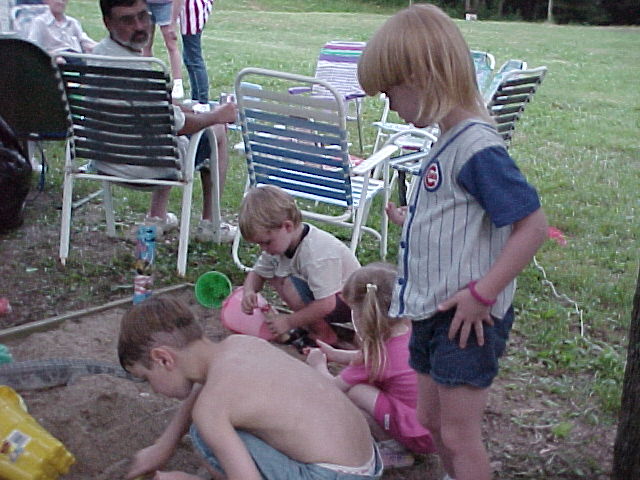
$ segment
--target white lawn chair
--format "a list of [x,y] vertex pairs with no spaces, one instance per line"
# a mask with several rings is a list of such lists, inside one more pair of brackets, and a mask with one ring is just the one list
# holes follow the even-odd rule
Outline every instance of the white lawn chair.
[[[394,145],[381,150],[356,166],[351,165],[349,157],[345,107],[342,96],[331,84],[315,78],[256,68],[247,68],[238,73],[235,86],[248,168],[248,188],[269,184],[279,186],[297,199],[305,218],[351,229],[350,249],[355,252],[363,231],[373,234],[380,241],[380,256],[385,258],[387,245],[387,219],[382,207],[380,229],[367,225],[367,218],[374,197],[381,195],[383,208],[388,198],[388,168],[382,180],[371,177],[373,170],[398,150]],[[322,87],[329,93],[321,97],[290,93],[289,89],[292,84],[306,85],[312,92],[314,86]],[[234,242],[233,251],[234,260],[241,269],[247,269],[238,256],[240,237],[239,232]],[[262,85],[262,90],[243,86],[244,81]]]
[[[73,65],[68,63],[63,66],[62,74],[71,113],[73,135],[67,147],[65,162],[62,215],[60,239],[60,259],[64,266],[68,257],[71,225],[71,212],[74,184],[77,179],[102,182],[107,235],[115,236],[115,220],[111,187],[113,183],[127,187],[145,187],[149,190],[160,185],[183,188],[177,264],[178,275],[184,276],[186,271],[194,173],[194,161],[197,147],[202,135],[207,135],[211,148],[209,163],[212,183],[214,222],[220,223],[219,187],[216,140],[212,127],[205,129],[191,136],[186,158],[180,158],[171,97],[171,82],[165,64],[159,60],[147,57],[127,58],[72,54],[88,62],[99,62],[100,66]],[[140,167],[155,167],[164,169],[166,179],[159,179],[151,172],[144,175],[116,176],[87,169],[87,161],[100,162],[104,165],[127,165],[140,172]],[[127,63],[138,68],[122,68]]]

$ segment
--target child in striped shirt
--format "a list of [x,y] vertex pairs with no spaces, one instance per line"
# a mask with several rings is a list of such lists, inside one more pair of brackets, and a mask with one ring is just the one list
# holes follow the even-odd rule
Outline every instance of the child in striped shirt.
[[404,225],[399,248],[399,270],[389,316],[411,318],[410,364],[418,373],[418,418],[433,436],[438,453],[449,478],[460,480],[488,480],[492,475],[482,436],[482,419],[488,396],[488,390],[498,370],[498,359],[504,350],[513,319],[512,303],[516,277],[529,262],[546,237],[547,223],[535,190],[525,179],[510,156],[485,107],[477,87],[469,48],[458,28],[442,10],[430,4],[416,4],[396,14],[382,26],[368,43],[359,63],[359,80],[366,94],[386,93],[391,107],[405,120],[420,128],[437,123],[442,133],[424,160],[408,208],[389,204],[386,211],[393,222]]
[[183,49],[183,61],[189,76],[191,91],[191,98],[196,102],[193,107],[195,112],[209,111],[209,80],[205,62],[202,53],[202,33],[212,9],[212,0],[185,0],[180,13],[180,25]]

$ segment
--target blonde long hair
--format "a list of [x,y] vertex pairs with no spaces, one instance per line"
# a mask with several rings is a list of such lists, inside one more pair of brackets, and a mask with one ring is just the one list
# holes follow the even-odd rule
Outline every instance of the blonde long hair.
[[388,313],[392,298],[396,275],[396,268],[388,263],[380,262],[375,262],[362,267],[350,275],[343,288],[343,297],[350,306],[360,311],[357,333],[360,340],[365,365],[369,370],[369,380],[373,382],[379,378],[386,364],[387,359],[385,346],[385,342],[390,338],[393,325],[403,320],[389,317]]
[[375,95],[380,92],[385,93],[393,86],[409,83],[419,88],[424,94],[420,102],[420,116],[425,115],[432,123],[438,123],[455,107],[461,107],[490,122],[490,117],[477,87],[474,67],[469,48],[457,26],[440,8],[429,4],[416,4],[399,12],[385,22],[368,42],[358,65],[358,77],[363,90],[369,95]]

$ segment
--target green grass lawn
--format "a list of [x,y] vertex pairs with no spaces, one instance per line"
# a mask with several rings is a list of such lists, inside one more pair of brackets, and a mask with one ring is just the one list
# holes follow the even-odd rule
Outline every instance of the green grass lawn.
[[[498,65],[510,58],[525,59],[531,67],[546,65],[550,71],[518,126],[510,151],[530,181],[538,187],[550,224],[565,232],[568,242],[564,248],[549,240],[535,257],[559,292],[577,303],[556,298],[539,269],[531,266],[521,275],[516,302],[518,316],[514,336],[522,339],[504,364],[507,373],[536,379],[536,388],[545,393],[564,396],[576,404],[575,416],[612,425],[618,408],[631,303],[638,269],[640,150],[640,109],[637,80],[640,76],[640,30],[636,28],[610,28],[503,22],[458,22],[471,48],[494,53]],[[202,41],[211,79],[211,98],[232,88],[234,77],[242,67],[254,66],[312,75],[319,48],[330,39],[366,40],[392,11],[352,1],[322,2],[322,11],[313,11],[321,2],[251,1],[218,0]],[[188,280],[212,268],[228,272],[237,285],[243,277],[230,260],[229,247],[191,244]],[[81,21],[88,33],[97,41],[104,36],[97,0],[72,0],[67,11]],[[245,178],[243,161],[234,155],[222,204],[227,215],[237,211]],[[129,204],[119,204],[120,214],[145,211],[149,197],[127,193]],[[179,281],[174,274],[175,256],[160,260],[161,284]],[[375,99],[366,100],[365,125],[379,118],[382,105]],[[376,259],[376,245],[366,238],[359,255],[363,264]],[[559,435],[568,435],[575,418],[555,418]],[[52,164],[51,188],[60,189],[61,160]],[[391,231],[390,260],[394,261],[398,231]],[[161,59],[166,57],[158,34],[155,52]],[[372,146],[375,131],[366,127],[366,143]]]

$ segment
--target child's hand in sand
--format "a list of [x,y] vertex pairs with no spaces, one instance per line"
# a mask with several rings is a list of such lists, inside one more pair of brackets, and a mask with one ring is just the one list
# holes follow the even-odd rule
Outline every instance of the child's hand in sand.
[[131,465],[127,474],[125,477],[127,480],[132,479],[136,480],[141,479],[152,478],[156,477],[149,476],[149,472],[154,472],[168,461],[172,454],[172,451],[166,449],[157,444],[153,444],[137,452],[134,456]]

